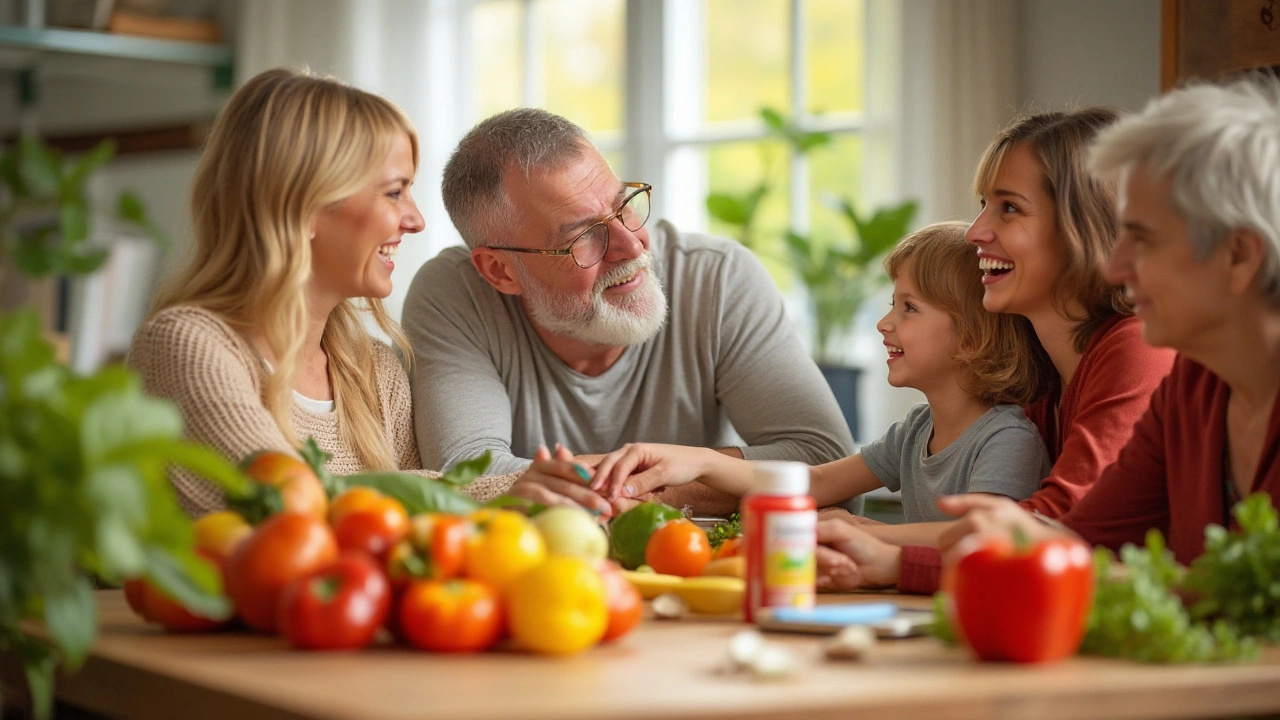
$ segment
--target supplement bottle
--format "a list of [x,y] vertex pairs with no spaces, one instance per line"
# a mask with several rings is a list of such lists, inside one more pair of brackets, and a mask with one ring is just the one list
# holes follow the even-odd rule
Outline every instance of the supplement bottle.
[[809,495],[810,467],[800,462],[755,462],[752,492],[742,499],[741,515],[746,551],[746,592],[744,612],[746,621],[753,622],[755,613],[759,608],[774,607],[812,608],[815,602],[816,563],[815,558],[817,513],[815,500]]

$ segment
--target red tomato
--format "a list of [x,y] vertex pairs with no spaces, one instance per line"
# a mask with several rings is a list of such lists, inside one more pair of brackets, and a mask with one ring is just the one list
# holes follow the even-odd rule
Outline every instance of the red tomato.
[[362,552],[376,558],[383,559],[391,548],[402,539],[407,532],[408,520],[393,520],[388,523],[388,514],[365,510],[344,513],[333,527],[334,534],[340,550],[348,550]]
[[[242,468],[246,475],[260,483],[272,486],[279,491],[283,511],[303,514],[322,520],[327,516],[328,499],[322,483],[309,465],[294,456],[276,451],[263,451],[254,454],[243,463]],[[260,499],[252,502],[250,507],[241,507],[238,503],[235,509],[242,510],[251,523],[262,519],[271,508],[262,505]]]
[[353,649],[368,646],[389,613],[391,601],[390,585],[380,567],[367,554],[348,552],[342,554],[335,562],[309,574],[293,580],[283,594],[278,610],[278,624],[282,635],[297,648],[317,650]]
[[690,577],[699,576],[711,559],[711,549],[705,532],[685,518],[667,522],[652,533],[646,546],[645,562],[658,573]]
[[409,586],[401,600],[399,611],[399,627],[403,635],[416,647],[437,652],[477,652],[490,648],[501,638],[504,627],[504,614],[498,593],[491,587],[478,581],[454,579],[446,581],[418,581]]
[[268,519],[251,535],[238,545],[227,563],[226,576],[226,590],[240,616],[251,628],[272,633],[277,627],[279,599],[286,587],[297,577],[308,574],[333,562],[338,554],[336,542],[325,522],[311,516],[294,513],[281,513]]
[[[124,587],[126,598],[131,609],[146,621],[160,625],[167,630],[178,632],[206,632],[220,629],[229,625],[232,618],[207,618],[193,613],[163,591],[141,578],[135,578],[126,582]],[[214,552],[202,548],[195,550],[198,556],[223,574],[223,562]]]
[[599,563],[596,568],[604,582],[608,615],[608,626],[601,641],[608,641],[620,638],[632,630],[642,620],[644,608],[643,600],[638,590],[622,573],[620,565],[612,561],[604,560]]
[[947,573],[944,582],[950,598],[952,623],[965,642],[980,659],[1031,662],[1054,660],[1074,654],[1082,640],[1092,600],[1094,582],[1092,554],[1088,546],[1078,540],[1050,540],[1020,549],[1007,542],[990,542],[960,559]]
[[472,533],[471,523],[464,517],[438,513],[424,513],[411,517],[408,537],[395,546],[388,555],[387,562],[388,573],[393,584],[399,588],[407,587],[412,581],[426,579],[445,580],[460,576],[465,561],[467,541]]

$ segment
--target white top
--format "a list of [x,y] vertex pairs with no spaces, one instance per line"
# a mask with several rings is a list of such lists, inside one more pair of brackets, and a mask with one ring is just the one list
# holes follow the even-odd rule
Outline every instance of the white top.
[[298,406],[307,411],[316,414],[324,414],[333,412],[335,409],[335,400],[320,400],[309,398],[294,390],[293,394],[295,402]]
[[[302,409],[313,414],[325,414],[332,413],[335,409],[336,405],[334,400],[317,400],[303,395],[295,389],[293,393],[295,404]],[[274,372],[272,364],[264,358],[260,358],[269,373]]]
[[754,470],[753,477],[752,494],[783,496],[802,496],[808,494],[810,482],[810,466],[801,462],[773,461],[758,461],[753,463]]

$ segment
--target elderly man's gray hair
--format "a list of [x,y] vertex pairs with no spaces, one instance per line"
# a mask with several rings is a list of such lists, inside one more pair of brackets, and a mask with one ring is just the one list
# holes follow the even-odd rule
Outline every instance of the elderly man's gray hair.
[[1123,119],[1100,134],[1090,152],[1089,167],[1096,176],[1111,177],[1142,165],[1155,183],[1169,181],[1171,206],[1186,221],[1190,241],[1198,257],[1205,258],[1232,230],[1249,229],[1259,234],[1267,244],[1267,257],[1258,277],[1259,287],[1275,303],[1280,306],[1280,80],[1274,74],[1259,72],[1223,85],[1199,84],[1175,90],[1149,102],[1141,113]]
[[540,109],[518,108],[494,115],[479,123],[462,139],[445,167],[442,182],[443,203],[452,221],[470,249],[495,242],[498,233],[517,224],[519,218],[502,186],[503,173],[509,168],[519,169],[527,179],[537,170],[559,169],[583,157],[583,144],[589,142],[580,127],[564,118]]

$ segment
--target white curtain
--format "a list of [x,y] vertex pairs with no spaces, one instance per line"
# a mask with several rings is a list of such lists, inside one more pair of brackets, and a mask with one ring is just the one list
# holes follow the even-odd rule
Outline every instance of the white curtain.
[[440,174],[451,150],[468,127],[461,102],[459,65],[465,61],[464,44],[467,3],[463,0],[242,0],[237,41],[236,71],[238,84],[271,67],[304,65],[387,97],[405,110],[419,133],[421,159],[413,194],[426,221],[426,230],[403,240],[393,276],[394,289],[386,304],[398,320],[407,287],[420,266],[444,247],[461,242],[442,205],[439,190]]
[[903,127],[902,176],[906,194],[922,198],[921,222],[970,218],[977,212],[970,187],[977,160],[996,132],[1005,125],[1021,106],[1018,90],[1020,57],[1018,23],[1020,9],[1016,0],[906,0],[903,9],[903,82],[902,109]]
[[[922,208],[916,218],[917,227],[947,219],[972,219],[977,208],[970,189],[978,158],[996,132],[1008,122],[1018,108],[1019,8],[1016,0],[903,0],[897,14],[881,13],[898,27],[885,28],[882,34],[896,38],[895,52],[899,61],[897,87],[876,86],[876,96],[896,104],[897,127],[892,128],[901,197],[918,199]],[[921,392],[888,386],[881,339],[873,327],[889,302],[887,288],[859,314],[855,348],[858,363],[867,370],[861,383],[863,433],[859,440],[872,440],[904,417],[913,404],[925,401]],[[879,38],[876,43],[889,43],[889,38]],[[874,188],[872,177],[865,184]]]

